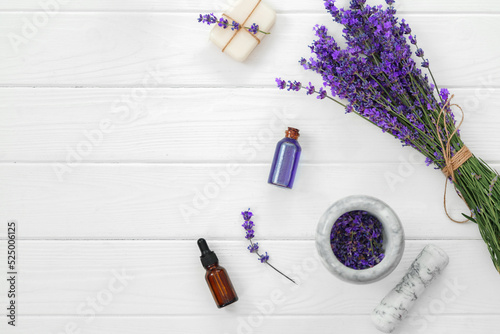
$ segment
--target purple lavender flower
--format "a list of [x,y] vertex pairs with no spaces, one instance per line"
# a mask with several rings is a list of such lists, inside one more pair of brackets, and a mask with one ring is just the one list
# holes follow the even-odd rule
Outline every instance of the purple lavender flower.
[[411,36],[408,37],[411,43],[411,44],[416,45],[417,43],[417,41],[416,36],[409,35]]
[[221,28],[225,29],[227,28],[229,23],[228,24],[228,20],[221,17],[218,22],[218,26],[223,27]]
[[200,15],[198,19],[198,22],[205,23],[209,25],[216,23],[218,21],[214,14],[213,13],[209,13],[211,14]]
[[423,57],[424,55],[424,51],[420,48],[418,48],[415,54],[416,54],[417,57]]
[[254,34],[256,34],[259,30],[259,25],[258,25],[254,23],[253,23],[249,29],[247,30],[250,32]]
[[251,231],[254,226],[254,225],[253,221],[245,221],[242,225],[243,228],[248,231],[249,231],[250,229]]
[[259,259],[261,263],[267,263],[268,259],[269,261],[269,257],[266,251],[265,254],[266,255],[260,255],[260,258]]
[[476,180],[480,180],[482,177],[482,176],[477,174],[473,172],[472,171],[471,176],[473,176]]
[[447,101],[449,97],[450,93],[448,89],[444,88],[442,88],[439,93],[440,97],[442,100],[443,101]]
[[492,180],[490,183],[489,188],[489,192],[488,190],[487,196],[490,197],[493,195],[493,189],[495,185],[498,180],[498,175],[496,175]]
[[250,245],[247,248],[250,252],[251,253],[257,252],[259,248],[258,243],[254,243]]
[[429,60],[427,59],[425,59],[421,64],[422,67],[425,68],[429,68]]
[[299,91],[301,89],[302,85],[300,82],[294,81],[295,82],[288,81],[288,91],[292,90],[293,91]]
[[247,211],[241,212],[241,216],[242,215],[244,220],[247,221],[249,221],[253,215],[253,213],[249,211],[250,209]]
[[248,230],[246,230],[246,234],[245,237],[246,239],[250,239],[254,238],[255,234],[254,236],[254,230],[252,229]]
[[373,267],[381,261],[384,257],[383,242],[382,225],[379,220],[365,211],[352,211],[344,214],[337,219],[332,228],[330,237],[332,250],[336,257],[345,265],[354,269],[365,269]]
[[307,68],[307,60],[305,58],[301,58],[301,61],[300,59],[299,64],[305,68],[306,70]]
[[284,80],[279,79],[281,78],[276,78],[275,80],[279,89],[283,90],[284,89],[287,87],[286,81]]
[[311,95],[315,93],[315,87],[311,84],[313,83],[309,82],[309,86],[306,87],[307,91],[306,95],[307,93],[307,95]]
[[230,29],[235,30],[239,30],[240,28],[240,24],[238,22],[234,21],[232,23],[232,28]]
[[322,86],[319,90],[319,96],[318,94],[317,99],[325,99],[325,98],[327,95],[327,91],[323,89],[323,88]]
[[338,13],[339,11],[337,7],[335,5],[335,1],[337,0],[325,0],[325,7],[329,13],[330,12],[333,15]]

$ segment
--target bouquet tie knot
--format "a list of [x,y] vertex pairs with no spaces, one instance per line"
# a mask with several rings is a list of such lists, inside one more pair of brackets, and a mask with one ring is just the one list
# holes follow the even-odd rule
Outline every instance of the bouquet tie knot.
[[[455,171],[469,159],[472,157],[472,154],[465,144],[457,153],[452,156],[451,144],[451,140],[454,135],[456,135],[464,120],[464,114],[463,110],[459,105],[450,103],[454,95],[451,95],[441,109],[436,126],[436,131],[440,142],[445,163],[445,167],[441,169],[447,178],[451,178],[454,183],[455,181]],[[449,133],[446,121],[447,112],[447,107],[457,106],[462,111],[462,117],[459,124],[451,134]],[[446,145],[443,141],[443,138],[441,137],[440,124],[441,117],[443,117],[444,128],[446,135]]]
[[[258,7],[262,0],[258,0],[256,4],[252,10],[248,15],[244,21],[240,24],[239,25],[240,28],[236,30],[236,31],[228,41],[224,47],[222,48],[222,52],[224,52],[227,47],[232,41],[237,34],[242,30],[244,30],[248,33],[254,38],[255,38],[258,44],[260,44],[260,39],[246,29],[241,29],[241,27],[244,27],[248,20]],[[222,16],[224,16],[233,21],[239,23],[228,15],[226,14],[222,14]]]
[[[451,100],[455,95],[451,95],[442,107],[437,121],[436,128],[443,155],[445,162],[445,166],[441,169],[447,179],[451,178],[455,186],[455,189],[459,197],[468,205],[463,197],[456,188],[455,181],[455,171],[473,156],[467,146],[463,145],[461,149],[457,153],[452,156],[451,144],[451,140],[461,126],[464,120],[464,113],[462,108],[456,104],[450,104]],[[446,120],[446,115],[448,112],[447,107],[457,106],[462,111],[462,117],[459,124],[451,134],[448,131]],[[447,185],[445,179],[444,204],[444,209],[446,214],[449,219],[456,223],[463,223],[469,220],[459,221],[454,219],[448,214],[446,203]],[[440,133],[441,133],[439,126],[441,118],[442,116],[446,138],[446,144],[444,143]]]
[[446,165],[442,170],[442,171],[448,179],[450,176],[454,182],[455,180],[455,176],[454,171],[458,169],[462,165],[470,158],[472,157],[472,153],[470,151],[467,146],[464,145],[452,158],[451,154],[447,152],[445,155]]

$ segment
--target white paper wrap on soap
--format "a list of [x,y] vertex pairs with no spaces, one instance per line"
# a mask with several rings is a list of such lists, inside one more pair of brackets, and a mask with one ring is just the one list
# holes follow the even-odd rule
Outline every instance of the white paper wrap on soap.
[[249,27],[254,23],[259,25],[259,30],[269,32],[276,20],[276,15],[275,11],[262,1],[256,0],[240,0],[231,8],[224,13],[223,17],[231,24],[233,20],[239,23],[241,27],[240,31],[232,30],[230,26],[225,29],[216,25],[212,30],[210,34],[210,40],[220,48],[225,53],[234,59],[241,62],[245,60],[255,48],[266,34],[258,32],[256,34],[250,33],[244,29],[244,26]]

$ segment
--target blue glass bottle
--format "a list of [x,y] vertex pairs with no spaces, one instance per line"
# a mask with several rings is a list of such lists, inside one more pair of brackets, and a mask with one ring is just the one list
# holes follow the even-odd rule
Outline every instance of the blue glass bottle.
[[299,130],[294,128],[289,127],[286,132],[286,137],[281,140],[277,144],[271,169],[268,180],[268,183],[292,189],[301,151],[301,147],[297,140],[299,136]]

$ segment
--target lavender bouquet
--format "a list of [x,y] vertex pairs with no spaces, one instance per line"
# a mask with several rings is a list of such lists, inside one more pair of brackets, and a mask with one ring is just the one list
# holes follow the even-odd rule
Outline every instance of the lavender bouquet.
[[452,97],[446,88],[439,89],[429,66],[429,62],[407,23],[397,18],[393,0],[386,0],[387,7],[366,5],[364,0],[352,0],[348,9],[337,9],[334,0],[325,0],[325,7],[335,21],[343,26],[343,35],[347,45],[343,49],[329,33],[326,27],[317,25],[314,29],[317,38],[310,47],[313,55],[309,60],[301,59],[300,64],[307,70],[311,70],[321,75],[324,87],[317,89],[310,83],[304,86],[299,82],[276,79],[279,88],[295,91],[305,90],[308,95],[316,95],[318,99],[329,99],[343,106],[347,113],[354,113],[398,139],[405,146],[413,147],[425,156],[427,165],[434,164],[454,185],[458,194],[470,208],[470,214],[463,216],[478,225],[482,237],[487,246],[496,269],[500,272],[500,189],[497,183],[498,173],[472,154],[460,138],[459,127],[452,110]]

